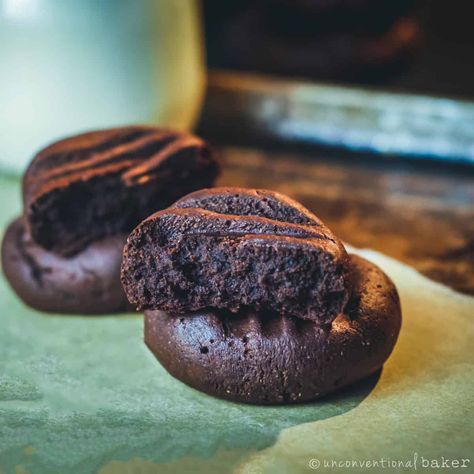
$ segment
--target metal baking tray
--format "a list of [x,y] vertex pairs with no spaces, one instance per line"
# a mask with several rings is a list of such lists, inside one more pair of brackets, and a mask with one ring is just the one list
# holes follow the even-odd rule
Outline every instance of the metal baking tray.
[[474,101],[393,92],[368,88],[321,84],[230,72],[215,71],[210,74],[208,91],[202,116],[198,128],[203,135],[229,143],[241,144],[255,143],[266,145],[290,142],[294,145],[313,145],[339,149],[351,152],[361,152],[377,155],[433,160],[474,165]]

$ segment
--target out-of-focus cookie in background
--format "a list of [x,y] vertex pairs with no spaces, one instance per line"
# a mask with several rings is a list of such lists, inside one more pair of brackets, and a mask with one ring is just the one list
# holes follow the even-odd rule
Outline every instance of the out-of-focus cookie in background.
[[287,76],[343,81],[352,80],[374,81],[383,79],[404,65],[414,52],[420,37],[420,27],[412,15],[416,0],[276,0],[229,2],[219,6],[215,0],[204,0],[206,23],[208,56],[210,64],[221,67],[256,71]]
[[474,46],[474,32],[468,12],[471,5],[470,0],[460,0],[449,6],[442,0],[232,0],[224,2],[217,0],[203,0],[206,36],[207,61],[210,68],[248,71],[286,77],[344,83],[373,84],[426,94],[449,95],[473,97],[474,64],[470,59]]

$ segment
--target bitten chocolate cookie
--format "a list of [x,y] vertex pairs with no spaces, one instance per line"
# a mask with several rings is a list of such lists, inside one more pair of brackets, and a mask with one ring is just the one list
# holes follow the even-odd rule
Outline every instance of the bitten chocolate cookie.
[[241,402],[259,404],[282,404],[311,401],[373,373],[381,367],[392,351],[400,329],[401,319],[399,299],[393,283],[378,267],[359,257],[351,255],[354,283],[353,294],[343,314],[339,315],[327,329],[312,321],[275,314],[266,314],[244,311],[235,314],[211,309],[184,315],[169,314],[162,311],[145,311],[145,342],[160,362],[174,377],[195,388],[211,395]]
[[192,191],[212,184],[218,172],[218,166],[208,145],[198,137],[154,127],[142,126],[133,126],[102,131],[90,132],[60,141],[44,149],[36,155],[27,170],[23,182],[24,214],[27,227],[34,241],[46,249],[64,255],[72,255],[83,249],[90,243],[106,236],[129,231],[143,219],[155,211],[166,207],[182,196]]
[[2,245],[2,264],[5,275],[20,298],[31,307],[47,312],[97,314],[124,311],[131,308],[119,283],[121,257],[127,234],[119,234],[107,237],[91,244],[83,251],[72,257],[66,258],[46,250],[32,241],[31,237],[25,230],[23,220],[17,219],[11,223],[6,232]]
[[301,206],[285,196],[263,190],[251,191],[238,188],[217,189],[200,191],[181,200],[172,207],[154,214],[140,224],[130,235],[124,250],[122,281],[129,300],[140,309],[159,309],[175,313],[184,313],[210,307],[227,310],[233,314],[247,308],[257,311],[272,311],[285,316],[289,315],[328,324],[343,310],[349,298],[348,257],[343,245],[322,222]]
[[27,304],[43,311],[90,314],[108,313],[129,309],[120,281],[120,266],[126,235],[146,216],[169,205],[178,198],[196,189],[212,184],[218,172],[218,165],[212,151],[204,141],[191,135],[149,126],[134,126],[87,133],[57,142],[37,154],[28,168],[23,179],[24,209],[22,219],[12,223],[5,236],[2,250],[5,275],[17,293]]
[[140,224],[127,239],[122,267],[122,279],[129,301],[145,309],[145,342],[157,358],[172,375],[195,388],[215,396],[248,403],[265,404],[292,403],[310,401],[371,374],[380,368],[392,351],[400,330],[401,318],[399,298],[394,285],[379,268],[359,257],[347,255],[343,245],[318,218],[290,198],[271,191],[236,188],[203,189],[186,196],[167,209],[153,215]]

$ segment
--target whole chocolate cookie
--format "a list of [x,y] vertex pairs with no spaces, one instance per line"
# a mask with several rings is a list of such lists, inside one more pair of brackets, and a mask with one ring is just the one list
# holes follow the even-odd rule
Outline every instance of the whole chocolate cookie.
[[256,404],[283,404],[311,401],[373,373],[381,367],[392,351],[400,330],[401,316],[398,294],[392,282],[378,267],[359,257],[351,255],[354,279],[353,295],[345,311],[334,320],[329,328],[325,328],[315,322],[273,314],[257,314],[251,311],[242,311],[235,315],[211,309],[184,315],[169,314],[162,311],[145,311],[145,343],[169,373],[188,385],[211,395],[235,401]]
[[128,232],[143,219],[158,209],[162,209],[189,192],[212,184],[218,172],[218,166],[210,148],[202,139],[191,135],[148,126],[134,126],[86,133],[57,142],[38,153],[26,171],[23,182],[24,211],[27,227],[34,241],[46,249],[64,255],[72,255],[82,250],[90,243],[110,235]]
[[274,311],[282,315],[288,315],[329,323],[343,310],[349,297],[348,257],[342,244],[323,223],[300,205],[286,197],[270,191],[235,188],[216,188],[195,193],[182,199],[171,208],[155,213],[136,227],[127,240],[122,267],[122,282],[129,300],[140,309],[159,309],[175,313],[184,313],[210,307],[224,309],[234,313],[248,307],[256,311]]
[[284,75],[290,77],[311,77],[320,79],[369,81],[380,76],[392,73],[409,58],[415,47],[419,38],[419,27],[412,18],[399,18],[380,32],[369,31],[365,28],[348,30],[333,30],[326,25],[327,31],[320,29],[304,35],[281,32],[253,11],[249,11],[245,16],[243,13],[239,22],[231,25],[224,32],[218,47],[228,54],[216,53],[220,60],[219,66],[244,70]]
[[28,305],[42,311],[64,313],[96,314],[130,310],[130,306],[120,285],[120,268],[121,256],[126,238],[126,234],[118,234],[106,237],[89,245],[85,250],[70,258],[66,258],[46,250],[32,241],[31,237],[27,231],[21,218],[11,223],[7,230],[2,243],[2,264],[5,275],[18,296]]
[[280,75],[291,77],[371,83],[375,81],[389,80],[407,64],[415,51],[420,38],[420,27],[411,14],[412,0],[337,0],[317,1],[270,0],[258,2],[252,2],[217,20],[212,13],[212,5],[208,6],[207,44],[208,62],[214,67]]
[[331,32],[365,31],[369,33],[379,33],[384,31],[400,18],[411,14],[415,1],[411,0],[265,0],[259,4],[260,10],[267,18],[269,23],[273,26],[275,31],[290,35],[319,35]]

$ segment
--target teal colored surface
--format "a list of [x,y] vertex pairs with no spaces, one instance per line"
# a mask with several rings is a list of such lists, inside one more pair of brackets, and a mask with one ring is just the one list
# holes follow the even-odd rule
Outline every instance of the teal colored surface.
[[[171,472],[197,472],[199,466],[206,472],[230,472],[235,464],[252,452],[272,445],[282,429],[306,422],[320,420],[346,412],[357,405],[371,389],[376,379],[367,381],[337,396],[310,405],[287,407],[257,407],[230,403],[212,398],[187,387],[168,375],[144,346],[142,332],[143,321],[140,315],[89,317],[44,314],[28,308],[13,293],[2,275],[0,283],[0,473],[73,473],[112,472],[166,472],[157,468],[157,464]],[[3,232],[6,223],[20,211],[19,182],[0,177],[0,223]],[[140,461],[136,470],[120,470],[122,465],[109,462],[137,459],[153,462],[149,469]],[[188,466],[179,460],[191,456],[197,459]]]
[[[142,331],[143,321],[140,315],[93,317],[43,314],[25,307],[11,291],[4,279],[0,277],[0,474],[184,474],[236,472],[240,474],[290,474],[311,472],[310,463],[321,462],[319,472],[368,472],[368,468],[324,469],[324,462],[371,462],[382,458],[405,462],[418,459],[417,470],[425,470],[421,464],[423,458],[441,462],[443,458],[467,463],[462,472],[474,472],[474,419],[471,414],[474,403],[474,298],[459,294],[429,280],[407,266],[375,252],[356,251],[380,266],[394,281],[400,293],[403,316],[402,330],[394,351],[380,374],[345,391],[312,404],[288,407],[260,407],[235,404],[212,398],[187,387],[168,375],[144,346]],[[2,229],[20,210],[19,182],[0,177],[0,224]],[[399,468],[381,469],[370,468],[370,472],[405,472],[411,469]]]

